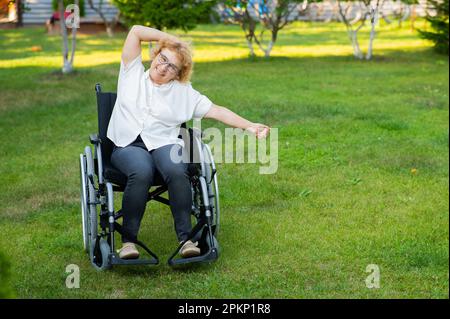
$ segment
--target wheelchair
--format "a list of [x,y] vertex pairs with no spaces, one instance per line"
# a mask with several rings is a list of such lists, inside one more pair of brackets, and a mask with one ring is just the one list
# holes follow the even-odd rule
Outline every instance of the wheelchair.
[[[158,256],[139,240],[134,241],[150,256],[136,259],[121,259],[115,249],[115,234],[127,235],[118,220],[123,216],[121,210],[114,212],[114,192],[124,192],[128,177],[112,166],[110,159],[114,145],[106,136],[109,122],[116,99],[116,93],[102,92],[100,84],[96,84],[95,88],[97,100],[98,122],[98,134],[90,134],[89,139],[93,149],[88,145],[79,156],[80,166],[81,207],[83,246],[89,257],[92,266],[98,270],[106,270],[115,265],[155,265],[159,264]],[[186,128],[186,122],[181,125],[179,138],[183,139],[185,143],[185,148],[190,158],[188,165],[188,173],[191,185],[193,203],[191,212],[196,222],[188,238],[193,241],[197,241],[201,252],[199,256],[183,258],[177,256],[184,242],[180,244],[168,260],[169,266],[215,261],[219,256],[219,245],[217,239],[220,221],[219,192],[216,168],[211,151],[208,145],[202,142],[202,131],[192,128]],[[156,172],[155,180],[148,193],[147,202],[154,200],[170,206],[170,201],[162,196],[168,189],[160,174]]]

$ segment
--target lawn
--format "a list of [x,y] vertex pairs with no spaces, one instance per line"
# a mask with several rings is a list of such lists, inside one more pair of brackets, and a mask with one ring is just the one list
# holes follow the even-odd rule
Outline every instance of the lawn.
[[[433,53],[431,45],[408,28],[382,25],[377,35],[373,61],[354,61],[344,27],[338,24],[298,23],[284,29],[270,59],[249,59],[242,32],[237,26],[203,25],[181,36],[193,42],[195,50],[195,68],[193,86],[217,104],[223,105],[253,121],[267,124],[279,130],[279,161],[277,174],[259,175],[260,164],[218,164],[222,220],[219,241],[223,250],[220,259],[212,264],[172,270],[165,262],[177,245],[171,214],[167,207],[153,202],[148,207],[139,236],[160,256],[163,263],[157,267],[116,268],[106,272],[95,272],[82,249],[78,157],[97,125],[94,85],[100,81],[106,91],[115,91],[124,32],[111,39],[103,35],[80,35],[75,60],[76,74],[63,77],[56,72],[62,65],[60,38],[45,36],[42,27],[0,31],[0,251],[7,256],[11,265],[11,285],[17,297],[32,298],[449,298],[449,66],[447,57]],[[69,263],[80,266],[80,289],[66,289],[66,267]],[[380,289],[367,289],[365,282],[368,264],[377,264],[380,270]],[[223,130],[224,126],[205,119],[203,127],[216,126]],[[31,46],[41,45],[42,51],[33,53]]]

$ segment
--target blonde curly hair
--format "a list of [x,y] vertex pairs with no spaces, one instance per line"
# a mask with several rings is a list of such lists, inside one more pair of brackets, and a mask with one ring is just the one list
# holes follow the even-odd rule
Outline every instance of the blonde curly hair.
[[176,41],[168,38],[164,38],[159,40],[156,47],[152,49],[151,56],[151,61],[153,61],[156,57],[162,50],[162,49],[166,48],[174,52],[177,56],[181,65],[180,71],[178,75],[179,81],[184,83],[189,82],[192,75],[193,70],[192,51],[190,43],[185,42],[180,40]]

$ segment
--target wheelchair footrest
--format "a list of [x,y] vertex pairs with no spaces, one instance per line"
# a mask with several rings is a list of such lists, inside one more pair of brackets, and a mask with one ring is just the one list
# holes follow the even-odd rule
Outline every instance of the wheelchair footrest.
[[109,255],[109,258],[112,265],[155,265],[159,264],[159,260],[155,258],[147,259],[148,258],[136,259],[122,259],[116,254],[114,253]]
[[217,259],[219,254],[217,248],[212,248],[214,249],[209,250],[206,254],[198,256],[186,258],[170,259],[168,261],[169,266],[173,266],[185,264],[189,264],[199,262],[208,262],[213,261]]

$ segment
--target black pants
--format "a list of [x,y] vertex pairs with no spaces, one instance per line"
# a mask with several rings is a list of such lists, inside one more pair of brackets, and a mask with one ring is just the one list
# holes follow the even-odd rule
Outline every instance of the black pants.
[[183,148],[179,145],[173,144],[160,147],[149,152],[142,140],[139,136],[133,143],[125,147],[115,147],[112,154],[111,161],[113,165],[128,177],[122,203],[123,221],[123,228],[131,237],[123,236],[121,241],[126,242],[135,241],[137,237],[141,221],[145,211],[148,192],[153,183],[156,170],[160,173],[168,187],[170,206],[174,220],[177,237],[180,242],[186,240],[192,228],[191,221],[192,193],[189,178],[187,174],[187,164],[182,162],[180,163],[174,163],[170,157],[171,148],[174,147],[180,156]]

